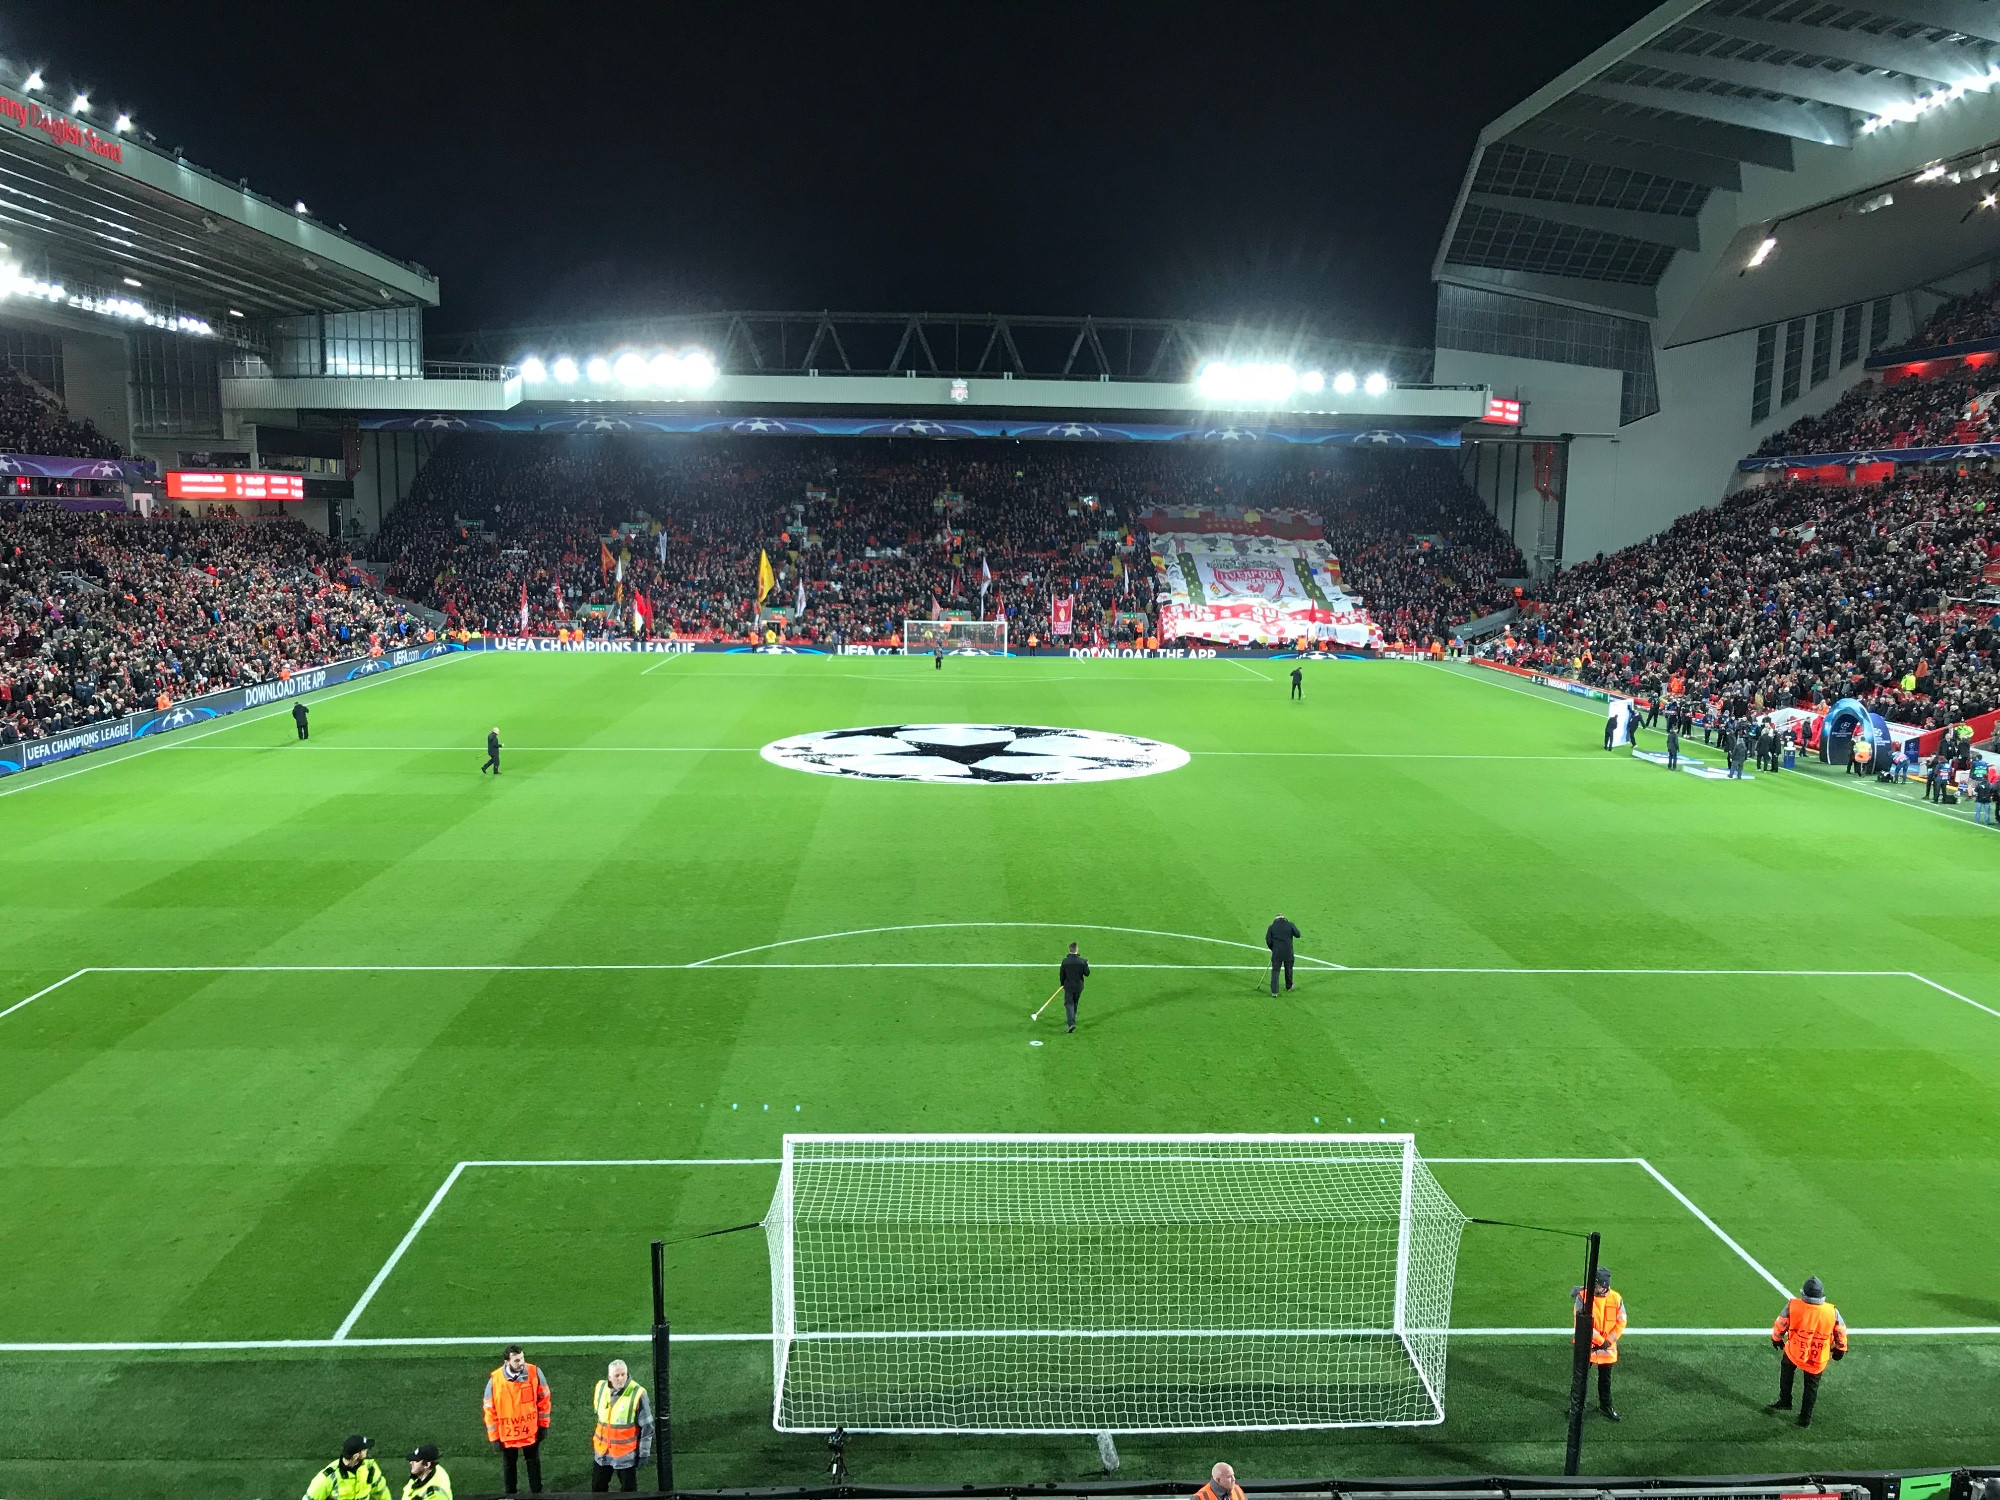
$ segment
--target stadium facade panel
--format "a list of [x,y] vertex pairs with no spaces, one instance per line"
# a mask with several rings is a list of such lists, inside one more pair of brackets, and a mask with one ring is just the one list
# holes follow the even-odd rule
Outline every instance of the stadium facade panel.
[[1987,284],[2000,253],[2000,207],[1986,178],[2000,169],[2000,26],[1983,7],[1880,0],[1858,7],[1775,7],[1756,0],[1679,0],[1663,5],[1490,124],[1480,135],[1433,265],[1438,294],[1436,380],[1478,382],[1525,402],[1522,442],[1560,447],[1561,458],[1521,458],[1485,441],[1468,449],[1468,472],[1542,569],[1627,545],[1724,496],[1742,459],[1769,433],[1825,410],[1865,372],[1865,356],[1912,331],[1945,297]]

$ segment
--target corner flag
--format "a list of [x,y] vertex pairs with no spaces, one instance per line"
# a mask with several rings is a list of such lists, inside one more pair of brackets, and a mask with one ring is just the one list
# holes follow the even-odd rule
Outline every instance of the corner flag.
[[761,609],[766,598],[775,587],[775,577],[767,552],[760,549],[758,573],[757,607]]

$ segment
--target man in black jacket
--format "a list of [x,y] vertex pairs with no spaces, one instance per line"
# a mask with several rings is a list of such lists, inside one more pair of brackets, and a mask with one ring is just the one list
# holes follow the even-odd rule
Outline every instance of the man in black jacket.
[[291,711],[297,730],[297,738],[302,741],[309,739],[308,726],[308,708],[304,702],[295,699]]
[[497,726],[487,736],[487,760],[481,767],[482,774],[489,769],[497,776],[500,772],[500,751],[502,747]]
[[1294,944],[1301,935],[1299,930],[1283,913],[1279,913],[1267,929],[1266,942],[1271,954],[1271,994],[1275,997],[1278,992],[1279,973],[1282,966],[1285,991],[1293,989]]
[[1067,1030],[1072,1034],[1076,1028],[1078,1006],[1084,983],[1090,972],[1088,962],[1079,955],[1077,942],[1070,942],[1068,952],[1061,962],[1059,976],[1064,995]]

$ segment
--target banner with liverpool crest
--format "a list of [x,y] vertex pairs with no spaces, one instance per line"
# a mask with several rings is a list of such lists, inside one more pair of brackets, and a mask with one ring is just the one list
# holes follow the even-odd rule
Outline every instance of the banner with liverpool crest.
[[1324,540],[1293,540],[1264,535],[1189,533],[1158,533],[1151,536],[1152,559],[1160,584],[1158,607],[1161,640],[1188,638],[1231,644],[1283,644],[1303,641],[1357,647],[1379,645],[1381,639],[1361,600],[1343,590],[1338,560]]

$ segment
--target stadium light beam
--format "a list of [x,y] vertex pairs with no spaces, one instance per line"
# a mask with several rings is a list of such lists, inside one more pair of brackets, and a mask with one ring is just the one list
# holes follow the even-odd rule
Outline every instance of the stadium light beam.
[[681,360],[682,382],[692,389],[705,389],[714,384],[719,372],[713,357],[703,350],[696,349],[685,352]]
[[650,367],[645,359],[635,352],[627,351],[618,355],[613,363],[613,370],[618,383],[634,388],[646,385],[651,377]]
[[1300,379],[1300,387],[1305,393],[1313,395],[1319,394],[1324,390],[1326,382],[1323,372],[1316,370],[1308,370]]
[[1344,395],[1353,393],[1357,387],[1357,379],[1351,371],[1341,371],[1334,376],[1332,383],[1333,388],[1336,393]]
[[521,378],[529,383],[544,383],[548,377],[548,371],[542,360],[532,355],[520,361],[519,370]]
[[1378,397],[1385,395],[1391,387],[1387,375],[1379,371],[1370,373],[1364,383],[1364,390],[1369,396]]
[[593,356],[584,365],[584,372],[589,380],[599,384],[608,383],[612,377],[612,366],[603,356]]
[[1195,384],[1198,391],[1206,400],[1247,406],[1274,405],[1289,400],[1299,388],[1299,375],[1293,367],[1284,363],[1247,363],[1239,365],[1212,359],[1198,369]]
[[579,378],[579,369],[575,360],[567,356],[557,358],[551,367],[551,372],[557,382],[566,384],[573,383]]

